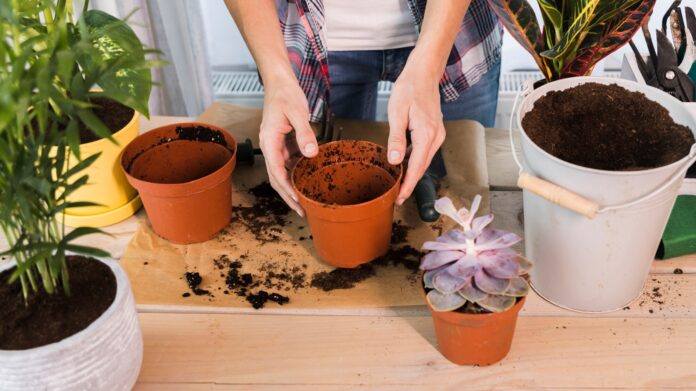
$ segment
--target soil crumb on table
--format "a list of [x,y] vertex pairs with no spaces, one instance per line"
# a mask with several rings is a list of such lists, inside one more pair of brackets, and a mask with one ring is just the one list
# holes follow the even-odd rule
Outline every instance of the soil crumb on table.
[[287,223],[287,216],[290,211],[288,206],[271,186],[269,182],[264,182],[248,190],[249,193],[255,197],[255,203],[251,206],[244,206],[238,205],[233,208],[233,221],[236,221],[243,225],[254,235],[256,240],[262,244],[274,242],[278,242],[281,238],[281,234]]
[[[339,269],[312,273],[308,265],[316,260],[302,259],[284,246],[299,246],[303,240],[312,240],[312,236],[304,232],[305,225],[298,225],[295,230],[300,230],[298,239],[290,238],[286,232],[293,222],[288,216],[290,209],[267,181],[246,190],[254,199],[253,206],[235,206],[232,225],[224,230],[216,239],[221,243],[231,243],[230,252],[217,256],[211,260],[214,272],[206,277],[205,286],[213,292],[218,291],[227,296],[239,297],[255,309],[260,309],[269,304],[283,305],[291,302],[293,294],[306,294],[306,289],[318,289],[328,292],[338,289],[351,289],[361,282],[396,268],[406,269],[405,284],[416,285],[420,275],[418,267],[422,253],[408,244],[408,235],[413,228],[399,220],[393,223],[390,249],[385,255],[355,269]],[[259,246],[274,243],[262,251],[247,250],[240,252],[231,238],[238,234],[239,229],[245,230],[253,236],[249,239]],[[210,298],[215,297],[209,292],[201,289],[202,276],[196,272],[187,272],[185,279],[193,294],[199,295],[196,290],[208,293]],[[183,297],[190,297],[191,293],[187,292]],[[401,271],[398,278],[404,278]]]

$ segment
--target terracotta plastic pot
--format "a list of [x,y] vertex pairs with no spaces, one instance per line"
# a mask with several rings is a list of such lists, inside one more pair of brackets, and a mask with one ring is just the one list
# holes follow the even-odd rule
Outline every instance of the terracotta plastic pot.
[[[66,225],[74,227],[81,226],[101,227],[111,225],[121,221],[131,216],[139,209],[142,204],[134,188],[129,184],[119,166],[119,157],[124,147],[139,135],[140,113],[134,112],[132,119],[120,130],[112,135],[117,144],[107,139],[101,139],[80,145],[80,153],[83,158],[99,153],[100,155],[95,162],[80,174],[89,176],[89,182],[75,191],[68,199],[69,202],[84,201],[92,202],[100,205],[66,209],[64,216]],[[71,154],[68,162],[70,168],[79,162]]]
[[[121,166],[128,180],[139,192],[154,231],[166,239],[176,243],[187,244],[205,241],[212,238],[230,222],[232,210],[231,176],[235,166],[236,143],[233,137],[222,128],[200,123],[177,123],[154,129],[136,138],[125,148],[121,160]],[[187,129],[181,135],[178,130]]]
[[451,311],[447,312],[437,312],[428,304],[432,317],[440,350],[445,357],[452,362],[459,365],[475,365],[484,366],[493,364],[503,359],[509,352],[512,342],[519,312],[527,299],[523,298],[510,309],[500,313],[476,314],[468,314]]
[[377,144],[365,141],[340,140],[322,145],[317,156],[311,159],[303,158],[299,160],[291,174],[292,184],[298,194],[299,202],[306,213],[316,250],[319,256],[328,263],[336,267],[353,268],[383,255],[388,251],[390,243],[395,199],[399,191],[402,174],[402,165],[394,166],[388,163],[385,149]]

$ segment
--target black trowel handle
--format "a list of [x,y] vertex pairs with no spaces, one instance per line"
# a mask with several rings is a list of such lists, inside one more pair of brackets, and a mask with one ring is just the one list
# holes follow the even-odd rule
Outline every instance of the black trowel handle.
[[253,165],[255,160],[255,155],[259,155],[262,154],[260,149],[254,148],[251,140],[248,138],[242,142],[237,145],[237,151],[236,158],[237,162],[242,164]]

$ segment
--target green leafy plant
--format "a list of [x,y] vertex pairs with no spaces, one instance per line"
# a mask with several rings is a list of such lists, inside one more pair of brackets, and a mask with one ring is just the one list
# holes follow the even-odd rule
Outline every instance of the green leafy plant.
[[628,42],[650,15],[657,0],[538,0],[544,24],[542,30],[531,5],[525,0],[488,0],[488,3],[514,38],[530,53],[547,80],[551,81],[563,78],[587,75],[591,73],[596,63]]
[[[53,294],[61,288],[69,295],[69,279],[66,262],[66,252],[97,256],[109,256],[105,251],[73,243],[77,238],[100,231],[93,228],[81,227],[67,233],[59,215],[64,209],[91,205],[84,202],[68,202],[66,197],[88,182],[88,177],[80,173],[96,160],[97,156],[79,157],[80,127],[84,126],[100,137],[111,138],[111,132],[93,112],[95,97],[103,97],[122,103],[148,116],[148,101],[152,85],[150,68],[158,63],[145,58],[149,52],[125,22],[100,11],[83,9],[78,18],[74,13],[71,0],[12,0],[0,2],[0,29],[5,37],[0,43],[0,223],[10,249],[1,255],[11,255],[18,265],[10,278],[10,283],[20,281],[25,301],[32,291]],[[72,166],[67,163],[70,153],[82,160]]]

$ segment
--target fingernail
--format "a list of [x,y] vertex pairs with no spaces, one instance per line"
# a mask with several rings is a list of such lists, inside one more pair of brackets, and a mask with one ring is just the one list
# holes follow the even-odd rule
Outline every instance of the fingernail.
[[313,143],[310,143],[305,145],[304,149],[306,154],[312,154],[316,152],[317,150],[317,145]]
[[396,150],[393,150],[389,152],[389,162],[393,164],[394,164],[399,161],[398,160],[400,157],[400,152]]
[[405,199],[403,198],[399,198],[396,203],[400,206],[401,205],[405,202]]

